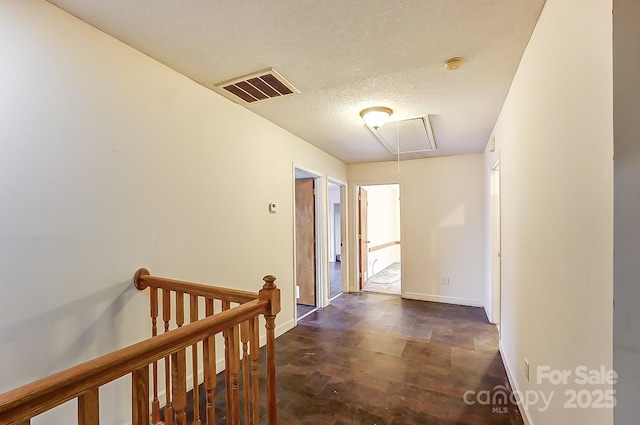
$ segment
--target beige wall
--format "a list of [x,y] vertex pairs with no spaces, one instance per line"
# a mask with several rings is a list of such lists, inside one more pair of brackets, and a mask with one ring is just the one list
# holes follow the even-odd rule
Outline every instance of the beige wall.
[[[549,410],[539,411],[540,405],[531,404],[523,412],[530,424],[568,424],[599,425],[612,424],[612,409],[563,407],[569,399],[564,390],[585,390],[595,397],[598,391],[611,390],[611,385],[580,385],[575,382],[575,368],[583,365],[590,369],[612,369],[613,167],[611,1],[547,0],[515,77],[494,131],[500,157],[502,216],[502,293],[501,348],[516,389],[522,392],[536,391],[554,395]],[[538,384],[539,366],[572,371],[567,385],[552,385],[547,379]],[[495,162],[497,153],[485,155],[485,171]],[[525,377],[525,358],[530,362],[530,382]]]
[[[277,320],[280,332],[293,325],[293,168],[295,164],[346,182],[346,165],[287,132],[45,2],[37,0],[0,2],[0,143],[2,150],[0,157],[0,263],[2,292],[0,303],[0,392],[149,336],[147,295],[139,294],[128,282],[135,270],[143,265],[156,274],[257,291],[263,275],[275,274],[282,289],[283,309]],[[128,389],[127,382],[105,389],[103,412],[105,422],[123,424],[129,416]],[[278,214],[268,214],[268,202],[278,202]],[[69,423],[53,414],[46,423]],[[320,192],[326,193],[326,177]]]
[[[348,165],[350,198],[355,206],[355,185],[361,185],[400,182],[400,200],[402,256],[402,289],[404,297],[418,299],[482,306],[484,294],[484,215],[483,158],[481,154],[455,156],[405,161],[401,163],[399,180],[396,162]],[[356,283],[355,252],[355,233],[351,232],[352,266],[350,270],[351,281]],[[356,229],[354,208],[349,213],[350,229]],[[446,286],[442,284],[443,277],[448,277],[450,284]]]

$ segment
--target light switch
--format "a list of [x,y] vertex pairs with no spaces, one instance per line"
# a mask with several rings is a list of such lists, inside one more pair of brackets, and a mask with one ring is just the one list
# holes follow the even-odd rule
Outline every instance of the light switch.
[[270,203],[269,206],[269,212],[273,214],[275,214],[277,211],[277,203]]

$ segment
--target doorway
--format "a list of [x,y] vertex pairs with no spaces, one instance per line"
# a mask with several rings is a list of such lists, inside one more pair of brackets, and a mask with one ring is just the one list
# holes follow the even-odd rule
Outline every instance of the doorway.
[[500,324],[501,310],[501,218],[500,185],[500,174],[499,161],[498,161],[491,167],[490,184],[491,206],[491,286],[489,290],[489,307],[488,316],[491,323]]
[[400,189],[399,184],[384,184],[380,185],[359,186],[358,191],[358,217],[359,288],[363,291],[383,293],[398,295],[402,294],[401,285],[401,243],[400,220]]
[[328,206],[329,210],[328,214],[329,220],[328,232],[329,252],[328,264],[329,276],[329,298],[331,301],[343,293],[343,261],[344,257],[343,252],[343,236],[344,232],[343,225],[343,209],[344,185],[329,181],[328,186]]
[[317,207],[316,190],[318,177],[305,171],[295,168],[295,256],[296,298],[296,318],[300,319],[318,308],[318,273],[317,266],[318,262],[317,247]]

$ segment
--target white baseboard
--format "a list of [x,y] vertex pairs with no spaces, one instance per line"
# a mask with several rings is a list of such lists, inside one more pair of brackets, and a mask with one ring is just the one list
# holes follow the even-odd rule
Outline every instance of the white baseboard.
[[[502,343],[499,343],[499,349],[503,362],[505,369],[512,391],[519,392],[519,389],[514,379],[504,353]],[[519,410],[525,425],[534,425],[533,421],[529,416],[529,412],[525,408],[519,396],[517,400]]]
[[427,301],[443,303],[460,305],[478,307],[484,307],[483,301],[479,299],[472,299],[456,297],[445,296],[439,295],[432,295],[419,293],[407,292],[403,292],[401,297],[409,299]]

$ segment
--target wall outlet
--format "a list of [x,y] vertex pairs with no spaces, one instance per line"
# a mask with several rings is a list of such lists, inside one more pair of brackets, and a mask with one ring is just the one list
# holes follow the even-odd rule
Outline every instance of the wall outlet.
[[449,285],[450,281],[449,283],[449,278],[447,277],[443,277],[442,280],[442,285]]
[[530,381],[530,365],[527,359],[525,357],[525,367],[524,371],[525,373],[525,377],[527,381]]

